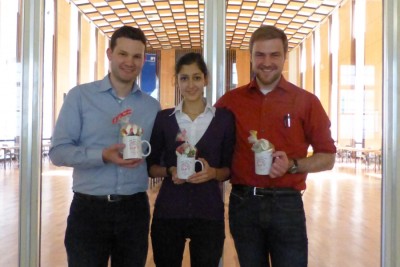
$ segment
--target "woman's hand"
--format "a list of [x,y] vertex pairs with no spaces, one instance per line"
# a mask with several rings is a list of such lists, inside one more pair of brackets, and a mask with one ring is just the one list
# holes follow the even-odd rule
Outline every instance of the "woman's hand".
[[203,183],[216,178],[217,174],[217,172],[216,168],[210,167],[207,161],[203,158],[199,158],[198,160],[200,160],[203,164],[204,167],[202,171],[195,173],[188,178],[186,182],[198,184],[199,183]]
[[174,166],[170,167],[169,170],[170,174],[171,172],[172,178],[173,183],[179,185],[185,183],[186,181],[187,180],[178,178],[177,173],[177,168]]

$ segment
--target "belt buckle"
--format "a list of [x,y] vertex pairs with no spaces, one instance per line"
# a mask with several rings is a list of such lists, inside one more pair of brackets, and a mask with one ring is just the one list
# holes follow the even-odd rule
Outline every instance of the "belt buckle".
[[257,191],[258,187],[254,187],[253,190],[253,196],[262,197],[264,196],[261,194],[257,194]]
[[113,195],[107,195],[107,201],[110,202],[117,202],[121,199],[117,198],[113,199]]

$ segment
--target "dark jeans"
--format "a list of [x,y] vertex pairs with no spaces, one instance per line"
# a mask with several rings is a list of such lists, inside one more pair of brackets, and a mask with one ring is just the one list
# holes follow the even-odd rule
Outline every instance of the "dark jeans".
[[224,221],[207,220],[199,219],[153,219],[151,229],[151,234],[154,258],[155,263],[157,267],[181,267],[186,238],[190,239],[189,247],[191,267],[217,267],[221,258],[222,254],[225,236]]
[[67,224],[67,228],[65,238],[65,243],[68,259],[68,266],[73,267],[106,267],[110,256],[111,258],[111,266],[116,267],[141,267],[145,266],[148,248],[148,237],[150,216],[148,195],[144,192],[135,194],[131,199],[126,199],[116,202],[107,202],[107,200],[90,200],[79,196],[75,194],[71,206]]
[[241,267],[261,267],[270,266],[270,260],[273,267],[306,267],[308,259],[308,242],[306,228],[306,222],[302,198],[300,193],[293,195],[282,195],[252,196],[238,192],[232,189],[229,205],[229,214],[230,230],[233,237],[240,264]]

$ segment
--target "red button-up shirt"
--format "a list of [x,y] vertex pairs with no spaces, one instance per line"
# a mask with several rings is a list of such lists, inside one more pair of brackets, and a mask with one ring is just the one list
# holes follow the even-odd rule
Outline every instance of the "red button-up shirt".
[[[330,130],[330,121],[319,100],[316,96],[286,81],[283,76],[276,88],[266,95],[261,92],[255,79],[248,84],[228,92],[217,101],[216,107],[226,107],[234,113],[236,122],[236,142],[232,165],[231,183],[260,187],[289,187],[303,191],[306,187],[306,173],[289,174],[273,179],[266,175],[255,175],[254,153],[248,140],[250,130],[256,130],[258,133],[257,137],[266,139],[274,145],[276,151],[284,151],[292,159],[306,158],[310,144],[314,153],[336,153],[336,148]],[[290,128],[288,124],[287,115],[290,115]]]

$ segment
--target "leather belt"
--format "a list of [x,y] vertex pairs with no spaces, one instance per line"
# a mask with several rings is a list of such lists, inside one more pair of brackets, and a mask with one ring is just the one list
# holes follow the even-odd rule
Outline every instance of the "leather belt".
[[90,201],[98,201],[113,202],[117,202],[125,200],[131,200],[137,197],[138,197],[139,194],[145,194],[145,192],[140,192],[135,194],[129,195],[119,195],[115,194],[105,195],[90,195],[77,192],[73,192],[76,197]]
[[301,192],[292,188],[275,188],[277,187],[271,188],[265,188],[248,186],[240,185],[232,185],[232,191],[233,193],[237,193],[242,195],[257,196],[261,197],[266,196],[290,196],[299,195],[302,193]]

